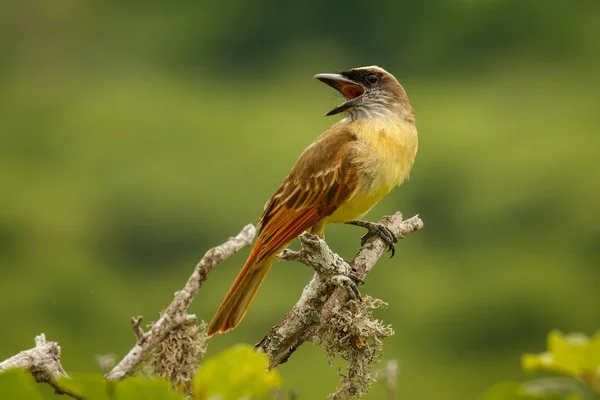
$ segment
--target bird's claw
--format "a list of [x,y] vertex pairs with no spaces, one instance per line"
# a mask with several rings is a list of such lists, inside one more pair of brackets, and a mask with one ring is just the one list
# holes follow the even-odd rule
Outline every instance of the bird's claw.
[[385,226],[380,224],[372,223],[365,227],[368,231],[361,239],[361,246],[364,246],[367,240],[374,235],[378,236],[384,241],[387,246],[387,250],[392,252],[390,258],[392,258],[395,254],[395,243],[397,243],[397,238],[391,230]]
[[364,246],[367,240],[374,235],[378,236],[384,241],[387,246],[388,251],[391,251],[391,255],[390,258],[395,255],[395,243],[397,243],[397,237],[390,229],[385,226],[381,224],[367,221],[359,220],[352,220],[345,223],[349,224],[362,227],[367,229],[368,231],[361,239],[361,246]]
[[357,275],[358,270],[357,272],[356,268],[352,268],[352,272],[346,275],[356,284],[359,285],[364,285],[365,282]]
[[363,281],[359,278],[354,275],[350,275],[336,274],[338,275],[333,275],[329,278],[331,283],[335,284],[334,285],[346,288],[351,298],[354,300],[363,301],[359,290],[358,289],[357,283],[363,283]]

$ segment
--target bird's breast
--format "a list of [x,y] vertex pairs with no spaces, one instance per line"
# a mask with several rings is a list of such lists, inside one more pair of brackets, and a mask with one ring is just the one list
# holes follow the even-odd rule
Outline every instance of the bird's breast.
[[359,177],[359,184],[355,192],[330,218],[330,222],[342,222],[359,218],[365,214],[397,185],[401,184],[408,176],[412,168],[418,147],[417,131],[414,124],[406,122],[399,123],[392,121],[371,121],[355,121],[351,127],[358,138],[352,152],[352,162]]

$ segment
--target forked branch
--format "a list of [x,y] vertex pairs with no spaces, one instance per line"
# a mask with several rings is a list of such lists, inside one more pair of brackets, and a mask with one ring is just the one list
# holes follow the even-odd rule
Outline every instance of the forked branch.
[[[321,326],[329,321],[339,309],[351,299],[351,292],[343,287],[331,285],[327,278],[329,273],[342,274],[351,274],[359,280],[364,280],[367,275],[384,252],[386,245],[382,239],[376,236],[370,237],[352,261],[348,264],[336,254],[332,252],[324,241],[305,233],[299,237],[303,248],[297,252],[286,250],[280,255],[281,259],[297,261],[313,266],[317,271],[290,312],[256,345],[257,350],[268,355],[271,360],[270,367],[273,368],[282,363],[286,362],[292,353],[301,345],[312,338]],[[392,216],[383,217],[379,223],[390,229],[398,238],[402,238],[406,235],[423,227],[423,222],[417,215],[403,222],[402,213],[398,212]]]

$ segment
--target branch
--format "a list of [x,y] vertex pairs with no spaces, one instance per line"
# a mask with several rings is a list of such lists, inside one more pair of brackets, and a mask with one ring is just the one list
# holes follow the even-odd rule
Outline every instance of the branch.
[[[370,237],[349,265],[339,256],[331,251],[324,241],[306,233],[299,237],[303,248],[298,252],[287,250],[280,255],[281,259],[298,261],[314,267],[317,271],[304,290],[299,300],[292,309],[256,346],[257,350],[268,355],[271,361],[270,368],[286,362],[293,352],[301,345],[312,338],[320,327],[331,319],[341,307],[351,300],[351,292],[345,288],[331,284],[331,276],[346,276],[351,274],[360,280],[364,280],[384,251],[386,246],[382,239],[376,236]],[[392,216],[383,217],[379,223],[390,229],[398,238],[402,238],[409,233],[422,228],[424,223],[417,215],[403,222],[402,214],[398,212]]]
[[[366,277],[386,248],[386,244],[376,235],[368,239],[352,262],[348,263],[331,251],[324,241],[305,232],[300,238],[303,248],[299,251],[286,250],[279,255],[280,259],[296,261],[313,267],[316,273],[305,288],[298,302],[279,324],[274,327],[256,347],[260,351],[267,354],[271,358],[270,369],[285,362],[300,345],[314,337],[319,328],[331,320],[333,316],[357,294],[354,282],[360,282]],[[195,323],[197,316],[186,313],[193,300],[215,266],[253,241],[256,231],[254,225],[246,225],[239,234],[205,253],[182,290],[176,292],[172,301],[156,323],[145,333],[141,327],[142,317],[133,317],[131,323],[137,343],[122,360],[104,376],[109,381],[120,380],[132,374],[138,365],[169,335],[180,327]],[[25,368],[31,372],[36,381],[49,383],[58,394],[64,394],[79,400],[86,400],[83,396],[60,384],[59,378],[68,377],[60,362],[60,348],[56,342],[48,342],[43,333],[35,338],[36,347],[22,352],[0,363],[0,372],[15,368]],[[417,216],[403,222],[400,212],[384,218],[379,222],[400,238],[423,227],[423,221]]]
[[46,341],[45,335],[43,333],[35,337],[35,347],[21,352],[0,363],[0,372],[18,368],[29,370],[37,382],[43,383],[47,383],[52,386],[57,394],[64,394],[79,400],[83,400],[84,397],[59,384],[57,379],[68,377],[60,362],[60,348],[57,342]]
[[108,381],[120,380],[133,373],[135,369],[156,346],[172,331],[180,325],[194,323],[197,318],[193,315],[186,313],[193,300],[215,266],[244,247],[251,244],[255,235],[255,227],[250,224],[243,228],[241,232],[224,243],[207,251],[194,270],[183,289],[175,293],[174,299],[156,323],[145,334],[140,326],[142,317],[132,318],[132,325],[136,339],[136,344],[122,360],[109,372],[105,376]]

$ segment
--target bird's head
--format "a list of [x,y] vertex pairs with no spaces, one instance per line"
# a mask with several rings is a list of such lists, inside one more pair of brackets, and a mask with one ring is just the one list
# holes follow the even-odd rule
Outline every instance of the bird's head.
[[328,112],[326,116],[334,115],[343,112],[348,113],[352,119],[369,118],[391,115],[396,116],[414,123],[414,114],[405,90],[393,75],[378,66],[370,66],[351,69],[337,73],[325,73],[314,75],[315,78],[339,91],[345,97],[345,102]]

